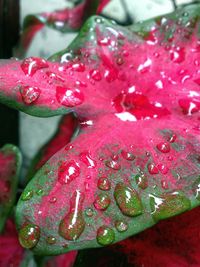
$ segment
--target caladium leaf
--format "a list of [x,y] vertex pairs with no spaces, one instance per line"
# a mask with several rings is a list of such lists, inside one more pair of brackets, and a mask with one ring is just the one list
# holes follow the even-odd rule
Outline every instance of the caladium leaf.
[[[200,109],[199,65],[198,16],[192,17],[188,13],[188,25],[181,25],[177,17],[167,20],[167,29],[176,24],[179,25],[172,38],[166,39],[167,33],[160,24],[153,28],[150,34],[141,39],[131,32],[99,18],[92,18],[80,33],[81,39],[76,39],[70,48],[74,47],[74,54],[79,56],[80,63],[84,64],[86,68],[92,64],[94,68],[89,70],[89,82],[84,91],[87,100],[74,109],[78,114],[84,116],[89,123],[73,141],[58,152],[40,169],[28,185],[19,201],[17,211],[17,220],[19,227],[19,236],[21,244],[39,254],[52,254],[63,253],[71,250],[108,245],[126,238],[143,230],[153,225],[159,221],[179,214],[199,205],[200,141],[199,113]],[[67,50],[53,57],[52,60],[67,60]],[[53,236],[57,240],[53,245],[48,243],[49,236]],[[83,32],[92,24],[93,28],[88,35]],[[92,43],[86,41],[85,35],[92,37]],[[126,226],[123,232],[120,228],[121,224]],[[34,239],[28,235],[31,229]],[[200,4],[192,7],[199,10]],[[182,9],[182,14],[191,9]],[[59,96],[63,94],[59,86]],[[25,195],[32,195],[27,200]],[[66,102],[69,98],[62,98]]]
[[162,222],[138,235],[125,240],[108,248],[93,250],[84,250],[80,251],[75,264],[74,267],[90,267],[95,266],[99,267],[101,266],[108,267],[112,266],[129,267],[133,266],[142,267],[142,266],[155,267],[163,266],[170,267],[178,266],[185,267],[191,266],[192,267],[196,267],[200,265],[200,258],[199,251],[200,247],[199,240],[199,230],[200,208],[197,208],[176,217]]
[[0,205],[0,232],[2,231],[7,218],[11,210],[14,205],[16,196],[16,192],[18,183],[19,173],[21,165],[21,155],[17,147],[16,147],[12,145],[5,145],[0,151]]
[[39,14],[33,15],[29,15],[25,18],[22,31],[20,48],[22,51],[26,51],[36,33],[42,29],[45,26],[51,27],[62,32],[75,31],[79,30],[83,23],[89,16],[93,15],[97,12],[98,14],[101,13],[110,0],[81,0],[72,8],[67,8],[59,10],[52,12],[44,12]]
[[52,156],[64,146],[71,141],[71,140],[78,130],[78,126],[79,124],[78,120],[73,113],[70,113],[64,116],[63,116],[59,124],[57,131],[53,137],[48,143],[44,145],[35,157],[28,172],[27,176],[27,180],[30,180],[38,169],[40,169],[51,157]]

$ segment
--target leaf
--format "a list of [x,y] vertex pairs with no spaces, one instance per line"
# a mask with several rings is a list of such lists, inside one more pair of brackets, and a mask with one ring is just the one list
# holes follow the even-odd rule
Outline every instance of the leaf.
[[[87,126],[80,130],[80,134],[69,144],[56,153],[37,173],[28,185],[19,201],[17,209],[17,220],[21,244],[26,247],[27,241],[29,246],[37,254],[55,254],[64,253],[71,250],[105,246],[124,239],[138,233],[162,220],[175,216],[199,205],[200,141],[199,115],[200,109],[199,64],[198,18],[195,14],[195,23],[191,23],[192,18],[188,12],[188,25],[181,25],[177,18],[166,20],[167,28],[164,33],[160,24],[142,39],[130,31],[97,17],[91,19],[82,30],[78,38],[71,45],[74,54],[72,58],[78,57],[81,63],[85,64],[86,68],[91,64],[95,64],[97,72],[87,72],[95,81],[89,84],[84,91],[88,101],[75,108],[78,115],[84,117]],[[171,29],[176,24],[180,25],[171,39],[166,39],[167,29]],[[69,51],[63,51],[50,59],[58,61],[67,57]],[[57,239],[54,245],[48,244],[47,240],[50,235]],[[34,233],[34,239],[27,240],[26,234],[31,229]],[[24,193],[32,196],[27,200],[23,198]],[[120,224],[125,226],[123,232],[119,228]],[[188,9],[184,8],[180,14],[184,14]],[[192,7],[199,10],[199,4]],[[87,35],[88,29],[92,25],[92,29]],[[88,36],[92,37],[92,42],[88,41]]]
[[194,267],[199,266],[200,262],[199,249],[199,230],[200,208],[197,208],[178,216],[175,218],[164,221],[138,235],[125,240],[108,248],[92,250],[83,250],[79,252],[77,259],[73,267],[90,267],[94,266],[101,267],[99,266],[109,267],[116,266],[125,267],[138,266],[136,267],[149,266],[147,267],[164,266],[168,267],[179,266],[185,267],[189,266]]
[[21,38],[21,45],[20,49],[23,51],[26,51],[35,35],[39,31],[45,26],[47,26],[60,31],[63,32],[75,31],[79,30],[82,25],[86,19],[90,16],[95,14],[98,7],[98,13],[99,15],[110,0],[106,0],[101,1],[97,0],[93,1],[89,0],[82,0],[76,5],[72,8],[67,8],[59,10],[52,12],[44,12],[39,14],[33,15],[28,15],[24,20]]
[[10,212],[14,205],[16,197],[16,192],[18,183],[20,167],[21,167],[21,156],[20,152],[17,147],[16,147],[12,145],[5,145],[0,151],[0,184],[0,231],[1,233],[3,229],[8,216],[9,216]]

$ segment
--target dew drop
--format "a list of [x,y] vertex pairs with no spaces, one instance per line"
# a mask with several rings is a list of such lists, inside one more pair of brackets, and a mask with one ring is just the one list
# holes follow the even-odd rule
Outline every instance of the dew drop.
[[114,170],[120,170],[121,169],[121,165],[116,161],[112,160],[110,161],[106,161],[105,164],[106,166]]
[[150,163],[149,165],[148,163],[148,170],[151,175],[158,174],[159,172],[158,168],[154,163]]
[[21,65],[21,67],[25,75],[29,76],[33,76],[37,71],[44,68],[48,68],[49,66],[46,60],[41,58],[34,57],[31,57],[24,59]]
[[84,102],[84,96],[82,92],[78,89],[72,89],[67,87],[57,86],[56,89],[56,98],[59,103],[67,107],[74,107],[80,105]]
[[159,151],[163,153],[169,153],[170,151],[170,144],[166,142],[162,142],[160,143],[156,146]]
[[92,217],[94,214],[94,210],[92,208],[88,208],[85,210],[85,214],[89,217]]
[[21,196],[21,198],[23,201],[27,201],[31,199],[33,196],[33,191],[31,190],[29,191],[24,191]]
[[136,183],[138,186],[139,187],[144,190],[145,189],[148,187],[148,182],[146,176],[143,174],[139,174],[135,176]]
[[58,175],[58,179],[61,184],[68,184],[80,175],[80,168],[78,163],[77,163],[73,160],[69,161],[71,162],[65,161],[67,162],[61,162],[63,163],[59,166]]
[[170,58],[173,62],[178,63],[180,63],[184,61],[185,59],[185,49],[183,48],[177,47],[176,49],[172,50],[170,50]]
[[169,140],[167,140],[171,143],[174,143],[176,140],[177,136],[174,134],[172,134],[169,138]]
[[113,69],[108,69],[106,70],[105,71],[104,76],[106,80],[106,81],[110,83],[116,80],[117,78],[117,74],[115,70]]
[[80,160],[89,168],[95,168],[96,166],[96,161],[92,159],[90,153],[88,152],[82,152],[79,156]]
[[161,187],[165,190],[169,189],[169,187],[167,181],[163,180],[161,182]]
[[119,57],[121,56],[117,57],[116,61],[117,65],[122,66],[120,65],[124,64],[124,60],[123,57]]
[[38,196],[42,196],[44,193],[45,192],[41,189],[38,189],[36,192],[36,193]]
[[61,220],[59,227],[59,233],[63,238],[67,240],[74,241],[78,239],[84,230],[85,228],[85,223],[84,218],[82,212],[82,206],[84,198],[84,197],[80,191],[76,190],[71,199],[70,205],[70,209],[68,214]]
[[39,97],[41,93],[41,91],[38,87],[24,86],[20,86],[20,92],[23,102],[28,105],[29,104],[31,104],[36,101]]
[[51,203],[55,203],[57,200],[57,198],[55,197],[51,197],[49,201]]
[[50,245],[52,245],[56,243],[56,238],[54,236],[50,236],[46,238],[46,242]]
[[85,65],[82,63],[75,63],[72,65],[72,69],[78,72],[84,72],[85,70]]
[[106,226],[102,226],[98,229],[97,234],[97,241],[100,245],[104,246],[112,244],[115,240],[115,234],[114,230]]
[[89,74],[92,79],[96,81],[100,81],[102,78],[100,71],[96,69],[92,69],[94,70],[90,70]]
[[159,196],[155,195],[150,195],[150,204],[152,212],[152,215],[155,221],[158,221],[172,217],[188,210],[191,208],[191,204],[189,199],[182,193],[182,192],[178,191],[177,192],[173,192],[164,194]]
[[40,236],[40,228],[37,226],[33,224],[27,224],[22,227],[19,232],[19,241],[23,248],[30,249],[36,246],[39,240]]
[[114,192],[114,196],[117,204],[119,208],[124,215],[129,216],[131,217],[140,215],[143,211],[143,209],[141,201],[136,191],[133,189],[121,183],[118,183],[115,188]]
[[100,177],[98,180],[98,181],[97,185],[100,190],[106,191],[110,190],[111,186],[111,184],[109,180],[105,177]]
[[118,232],[124,232],[128,230],[128,224],[126,222],[119,220],[115,222],[115,228],[116,228]]
[[132,161],[135,159],[135,156],[131,153],[124,150],[122,150],[121,154],[123,158],[127,160]]
[[167,166],[161,163],[160,162],[157,166],[159,170],[162,174],[167,174],[169,170]]
[[100,193],[96,198],[94,202],[94,207],[98,210],[102,210],[102,211],[106,210],[109,206],[111,201],[109,196],[108,195],[104,193]]

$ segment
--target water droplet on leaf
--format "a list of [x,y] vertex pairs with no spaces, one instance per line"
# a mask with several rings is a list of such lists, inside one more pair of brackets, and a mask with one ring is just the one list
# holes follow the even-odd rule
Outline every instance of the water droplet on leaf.
[[40,228],[37,226],[33,224],[27,224],[20,229],[19,234],[19,241],[23,248],[30,249],[36,246],[39,240],[40,236]]
[[189,199],[181,192],[177,191],[178,192],[173,192],[164,194],[159,196],[154,195],[150,195],[150,204],[152,212],[152,215],[155,221],[166,219],[179,214],[190,209],[191,208],[191,204]]
[[59,166],[58,173],[58,179],[61,184],[68,184],[80,175],[80,168],[78,163],[77,163],[73,160],[69,161],[71,162],[65,161],[67,162],[61,162],[63,163]]
[[102,226],[98,229],[97,234],[97,241],[100,245],[105,246],[112,244],[115,240],[115,234],[113,230],[113,229],[110,228],[106,226]]
[[32,76],[39,70],[44,68],[48,68],[49,66],[46,60],[41,58],[34,57],[30,57],[25,59],[24,59],[21,65],[21,67],[25,75]]
[[111,201],[109,196],[107,194],[103,193],[99,194],[96,198],[94,202],[94,207],[98,210],[106,210],[109,206]]
[[127,216],[131,216],[131,217],[140,215],[143,211],[141,200],[139,197],[137,192],[133,189],[121,183],[118,183],[115,188],[114,192],[114,196],[117,204],[122,213]]
[[59,227],[59,233],[64,239],[73,241],[78,239],[84,230],[85,228],[85,223],[84,218],[82,212],[82,206],[84,198],[84,197],[80,191],[76,190],[71,199],[70,205],[70,209],[68,214],[61,220]]
[[73,89],[66,87],[57,86],[56,91],[56,97],[58,102],[63,105],[67,107],[74,107],[80,105],[84,102],[84,96],[82,92],[78,89]]
[[29,105],[30,104],[31,104],[36,101],[39,97],[41,93],[41,91],[38,87],[24,86],[20,86],[20,92],[22,99],[24,103]]
[[128,224],[123,221],[116,221],[115,224],[115,228],[116,228],[118,232],[124,232],[128,230]]
[[106,191],[110,190],[111,186],[110,182],[107,178],[103,177],[100,177],[98,180],[98,184],[97,185],[99,189]]

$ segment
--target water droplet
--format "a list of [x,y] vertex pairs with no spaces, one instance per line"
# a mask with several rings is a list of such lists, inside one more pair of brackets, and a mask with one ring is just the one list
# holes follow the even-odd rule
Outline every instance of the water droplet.
[[111,184],[109,180],[105,177],[100,177],[98,180],[98,181],[97,185],[100,190],[102,190],[106,191],[110,190],[111,186]]
[[153,174],[158,174],[159,172],[158,168],[157,167],[154,163],[150,163],[149,165],[148,163],[148,170],[150,174],[155,175]]
[[46,238],[46,242],[50,245],[52,245],[56,243],[56,238],[52,236],[50,236]]
[[44,68],[48,68],[49,66],[46,60],[41,58],[34,57],[30,57],[25,59],[24,59],[21,65],[21,67],[25,75],[32,76],[39,70]]
[[55,197],[51,197],[49,200],[50,203],[55,203],[57,200],[57,198]]
[[132,153],[122,150],[121,154],[123,158],[127,160],[132,161],[136,158],[135,157]]
[[161,183],[162,188],[166,190],[169,189],[168,182],[164,180],[162,180]]
[[36,192],[36,193],[38,196],[42,196],[44,193],[45,192],[41,189],[38,189]]
[[41,93],[41,91],[38,87],[24,86],[20,86],[20,92],[22,99],[25,104],[31,104],[36,101],[39,97]]
[[104,20],[100,17],[96,17],[95,20],[96,23],[98,24],[102,24]]
[[82,63],[75,63],[72,65],[72,69],[78,72],[84,72],[85,70],[85,65]]
[[102,210],[102,211],[107,209],[109,206],[111,201],[109,196],[108,195],[104,193],[100,193],[96,198],[94,202],[94,207],[98,210]]
[[61,184],[68,184],[80,175],[80,168],[78,163],[77,163],[73,160],[69,161],[71,162],[65,161],[67,162],[61,162],[63,163],[59,166],[58,175],[58,179]]
[[140,215],[143,211],[143,209],[141,201],[136,191],[133,189],[121,183],[118,183],[115,188],[114,192],[114,196],[117,204],[122,213],[127,216],[131,216],[131,217]]
[[126,222],[122,221],[118,220],[120,221],[116,221],[115,224],[115,228],[116,228],[118,232],[124,232],[128,230],[128,224]]
[[106,161],[105,164],[106,166],[114,170],[120,170],[121,169],[121,165],[116,161],[112,160],[110,161]]
[[106,80],[106,81],[110,83],[116,80],[117,78],[117,74],[115,70],[113,69],[108,69],[106,70],[105,71],[104,76]]
[[88,152],[82,152],[79,156],[80,160],[89,168],[95,168],[96,166],[96,161],[92,159],[90,153]]
[[92,217],[94,214],[94,210],[92,208],[88,208],[85,210],[85,214],[89,217]]
[[166,142],[162,142],[160,143],[156,146],[159,151],[163,153],[169,153],[170,151],[170,144]]
[[145,189],[148,187],[148,182],[146,176],[143,174],[139,174],[135,176],[136,183],[138,186],[139,187],[144,190]]
[[170,58],[173,62],[178,63],[180,63],[184,61],[185,59],[185,50],[184,48],[176,47],[176,49],[172,50],[170,50]]
[[37,226],[33,224],[27,224],[22,227],[19,232],[19,241],[23,248],[30,249],[36,246],[39,240],[40,236],[40,228]]
[[97,241],[100,245],[104,246],[112,244],[115,240],[115,234],[114,230],[106,226],[102,226],[98,229],[97,234]]
[[57,86],[56,89],[56,97],[58,102],[63,105],[67,107],[74,107],[80,105],[84,102],[84,96],[82,92],[78,89],[72,89],[67,87]]
[[174,143],[177,137],[175,134],[172,134],[169,138],[169,140],[168,140],[170,143]]
[[120,65],[124,64],[124,60],[123,57],[119,56],[120,57],[117,57],[116,61],[117,65],[122,66]]
[[30,200],[33,196],[33,191],[24,191],[21,196],[21,198],[23,201],[27,201]]
[[167,174],[169,170],[167,166],[161,163],[160,162],[157,166],[159,170],[162,174]]
[[92,79],[96,81],[100,81],[102,78],[100,71],[96,69],[92,69],[94,70],[90,70],[89,74]]
[[188,210],[191,208],[190,200],[182,193],[182,192],[178,191],[177,192],[173,192],[164,194],[159,196],[154,195],[150,195],[150,204],[152,212],[152,215],[155,221],[166,219],[179,214]]
[[84,197],[80,191],[76,190],[71,199],[70,205],[70,209],[68,214],[61,220],[59,227],[59,233],[64,239],[74,241],[78,239],[84,230],[85,228],[85,223],[84,218],[82,212],[82,206],[84,198]]

